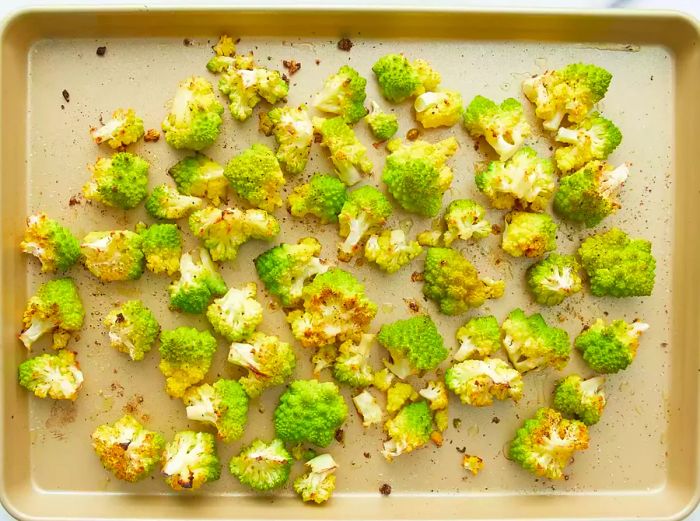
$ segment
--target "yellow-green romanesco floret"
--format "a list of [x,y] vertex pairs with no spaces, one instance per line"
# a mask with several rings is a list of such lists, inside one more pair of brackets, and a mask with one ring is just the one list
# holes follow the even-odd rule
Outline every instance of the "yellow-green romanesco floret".
[[340,260],[347,261],[360,250],[363,242],[371,233],[380,229],[393,212],[390,202],[382,192],[370,185],[365,185],[349,193],[348,197],[342,208],[338,217],[340,237],[345,239],[338,247],[338,256]]
[[309,468],[308,472],[302,475],[295,480],[293,485],[294,489],[300,496],[304,502],[313,502],[317,504],[321,504],[329,500],[335,487],[335,472],[338,466],[330,454],[322,454],[306,462],[306,466]]
[[445,410],[448,406],[448,396],[447,389],[444,382],[440,380],[430,380],[423,389],[419,390],[418,394],[429,402],[431,411]]
[[385,430],[390,439],[384,442],[382,453],[388,462],[402,454],[411,452],[426,445],[430,440],[430,436],[433,430],[433,423],[432,414],[427,401],[421,400],[404,406],[396,416],[385,423]]
[[117,152],[109,158],[99,158],[95,164],[90,166],[91,174],[91,180],[83,186],[83,193],[86,198],[114,207],[125,209],[131,209],[138,205],[147,195],[149,163],[137,155],[126,152]]
[[480,316],[471,318],[462,326],[456,331],[456,337],[459,344],[458,350],[453,357],[456,361],[461,361],[474,358],[485,358],[495,353],[501,347],[501,338],[500,327],[497,319],[493,316]]
[[315,216],[324,224],[337,222],[339,214],[348,197],[345,184],[337,177],[329,175],[316,174],[307,182],[295,187],[287,202],[290,214],[295,217],[301,218],[311,215]]
[[600,419],[606,404],[606,399],[603,388],[605,377],[597,376],[585,380],[578,375],[574,374],[568,376],[559,382],[554,390],[553,407],[562,414],[574,417],[589,426],[597,423]]
[[582,331],[575,340],[574,345],[582,354],[584,360],[590,368],[597,372],[607,374],[616,373],[627,368],[633,361],[636,355],[642,333],[648,330],[649,325],[640,321],[627,322],[623,320],[614,320],[607,326],[603,319],[597,319],[593,324]]
[[198,197],[183,195],[179,193],[176,189],[165,184],[162,184],[155,187],[147,199],[145,205],[147,212],[153,217],[157,219],[162,219],[175,220],[185,217],[193,211],[200,209],[204,203],[203,199]]
[[76,400],[78,391],[85,379],[76,360],[76,353],[63,348],[56,355],[48,354],[43,354],[26,360],[21,363],[18,370],[18,380],[20,385],[40,398],[50,398],[58,400]]
[[417,59],[412,63],[401,54],[389,54],[382,57],[373,65],[372,69],[376,76],[382,94],[387,100],[398,103],[412,96],[419,95],[427,91],[436,90],[442,78],[425,60]]
[[202,380],[209,369],[217,344],[216,339],[207,331],[200,331],[191,327],[179,327],[173,330],[165,330],[161,332],[159,350],[161,357],[159,368],[166,378],[166,392],[172,397],[182,397],[188,388]]
[[142,237],[142,250],[144,254],[146,263],[146,268],[156,274],[165,273],[169,275],[173,275],[178,271],[180,258],[182,254],[182,240],[180,232],[176,224],[155,224],[148,226],[140,222],[135,229]]
[[532,258],[539,257],[550,251],[556,249],[556,239],[557,225],[548,214],[514,211],[505,216],[505,230],[502,237],[502,248],[505,252],[514,257],[527,257]]
[[559,169],[564,173],[579,169],[592,160],[604,160],[615,150],[622,140],[622,135],[619,129],[609,120],[594,112],[572,127],[560,127],[555,137],[556,140],[569,145],[558,148],[555,152],[555,160]]
[[409,263],[416,257],[422,253],[423,249],[419,243],[415,241],[407,241],[404,231],[400,229],[393,230],[385,230],[379,235],[371,235],[365,244],[365,248],[364,253],[367,260],[377,264],[377,266],[388,273],[394,273]]
[[369,427],[372,425],[381,423],[383,416],[382,409],[375,397],[366,389],[351,399],[362,419],[363,427]]
[[514,369],[506,362],[500,359],[487,357],[482,360],[466,360],[458,363],[449,368],[445,374],[445,382],[448,388],[461,398],[462,403],[479,407],[492,405],[494,399],[503,400],[511,399],[517,402],[523,395],[523,381],[520,373]]
[[120,109],[115,110],[110,119],[99,128],[91,128],[91,135],[96,144],[107,143],[112,149],[122,149],[127,145],[134,143],[140,139],[144,134],[143,120],[135,115],[134,109]]
[[225,338],[230,342],[238,342],[248,338],[262,321],[263,317],[263,309],[261,304],[256,300],[257,290],[256,284],[252,282],[244,285],[241,289],[231,287],[226,294],[212,302],[207,309],[206,316],[214,331]]
[[293,460],[291,455],[286,449],[283,442],[278,439],[273,439],[269,444],[257,438],[249,445],[243,448],[238,455],[230,459],[229,470],[241,483],[257,491],[267,491],[280,488],[287,482],[291,471]]
[[379,343],[386,348],[392,358],[392,364],[386,365],[395,375],[402,379],[411,374],[435,369],[448,355],[448,351],[445,347],[443,339],[434,322],[428,315],[419,315],[410,318],[384,324],[381,328],[377,336]]
[[387,113],[382,111],[377,103],[372,100],[370,113],[364,118],[375,138],[381,141],[385,141],[390,139],[395,135],[399,128],[397,116],[392,113]]
[[144,254],[142,248],[143,238],[137,233],[126,230],[115,230],[111,231],[103,231],[91,232],[84,237],[80,247],[83,265],[94,275],[104,282],[134,280],[140,278],[144,269]]
[[228,362],[248,370],[248,374],[238,380],[250,398],[256,398],[266,389],[283,384],[291,375],[296,365],[296,357],[292,348],[289,343],[281,341],[278,337],[269,335],[259,332],[255,332],[243,343],[234,342],[230,347],[228,357]]
[[314,131],[321,135],[321,145],[328,149],[331,161],[335,167],[337,175],[348,187],[358,183],[362,178],[371,174],[373,166],[367,155],[367,149],[358,139],[353,129],[344,122],[343,118],[338,116],[330,119],[315,117],[312,120]]
[[188,196],[208,199],[214,205],[219,205],[222,200],[226,198],[228,182],[224,175],[224,167],[200,152],[193,155],[187,156],[181,160],[168,170],[168,174],[173,178],[180,193]]
[[485,209],[480,205],[474,201],[469,199],[459,199],[451,202],[448,206],[443,216],[444,223],[446,228],[442,236],[443,241],[446,246],[450,246],[457,239],[465,240],[474,239],[481,239],[490,235],[492,230],[491,225],[486,218]]
[[207,383],[188,388],[183,397],[183,401],[186,407],[186,414],[188,419],[210,425],[216,428],[218,438],[226,442],[232,442],[242,437],[247,423],[248,407],[249,398],[240,383],[235,380],[225,379],[220,379],[211,385]]
[[236,43],[233,38],[225,34],[220,36],[218,41],[212,48],[216,56],[222,56],[231,57],[235,55],[236,51]]
[[562,329],[548,325],[540,313],[528,316],[520,309],[514,309],[507,317],[502,326],[502,342],[510,361],[515,368],[522,373],[530,370],[549,367],[561,370],[568,362],[570,356],[571,346],[568,334]]
[[160,331],[160,327],[152,312],[139,300],[131,300],[112,310],[103,318],[103,323],[107,330],[111,346],[121,352],[127,353],[131,359],[135,361],[142,360],[151,349],[157,338]]
[[167,484],[175,491],[194,490],[199,488],[206,483],[215,481],[220,478],[221,466],[217,455],[215,437],[211,433],[188,431],[181,431],[176,433],[173,441],[166,444],[161,460],[161,472]]
[[213,297],[225,295],[227,288],[226,283],[205,249],[201,248],[192,252],[185,253],[181,256],[179,269],[180,273],[180,279],[172,283],[169,288],[170,302],[170,308],[190,313],[204,313]]
[[413,386],[404,382],[396,382],[388,388],[386,392],[386,409],[388,414],[392,415],[401,409],[407,402],[411,402],[417,400],[419,396]]
[[321,90],[314,99],[313,106],[319,110],[341,116],[346,123],[353,125],[366,115],[368,111],[364,108],[366,81],[356,70],[349,66],[343,64],[338,71],[327,78]]
[[373,380],[373,370],[369,360],[371,353],[371,348],[377,335],[364,333],[358,343],[349,340],[344,342],[339,346],[338,353],[335,359],[333,367],[333,374],[337,382],[343,383],[352,387],[366,387],[372,384]]
[[297,107],[287,106],[274,109],[260,118],[260,128],[266,136],[273,134],[278,145],[276,156],[282,169],[289,174],[299,174],[306,168],[313,140],[313,126],[305,105],[301,105]]
[[375,371],[372,385],[381,391],[386,392],[392,384],[395,376],[386,366],[381,371]]
[[463,122],[466,129],[472,137],[483,137],[499,156],[500,161],[505,161],[514,155],[524,143],[525,139],[531,135],[531,129],[524,116],[523,108],[520,102],[513,98],[508,98],[499,105],[484,96],[477,95],[466,108],[463,115]]
[[255,66],[251,63],[249,68],[227,67],[219,81],[219,89],[229,100],[229,106],[232,116],[239,121],[246,121],[252,114],[253,108],[263,99],[273,105],[287,96],[289,85],[278,71]]
[[550,306],[559,304],[568,297],[580,291],[582,287],[582,282],[579,274],[580,266],[575,257],[571,255],[552,254],[530,266],[527,271],[526,278],[528,287],[535,300],[538,304]]
[[415,100],[413,105],[417,121],[425,128],[450,127],[458,123],[462,114],[462,97],[459,92],[452,90],[443,90],[435,92],[433,91],[426,92],[418,96]]
[[265,145],[256,143],[229,161],[225,168],[224,175],[238,195],[254,206],[270,212],[283,205],[279,192],[285,182],[279,163],[273,152]]
[[20,247],[21,251],[34,256],[40,260],[43,273],[65,271],[76,263],[80,255],[79,242],[68,229],[55,220],[50,218],[44,212],[39,212],[28,217],[26,221],[26,227]]

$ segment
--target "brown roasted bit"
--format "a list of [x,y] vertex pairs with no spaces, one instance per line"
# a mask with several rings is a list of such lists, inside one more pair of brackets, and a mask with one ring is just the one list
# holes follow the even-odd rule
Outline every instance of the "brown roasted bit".
[[183,45],[185,46],[189,46],[193,45],[193,44],[192,40],[188,38],[184,38],[183,41]]
[[392,487],[387,483],[385,483],[380,486],[379,490],[381,494],[385,496],[389,496],[392,491]]
[[430,435],[431,440],[437,447],[441,447],[443,443],[443,437],[441,433],[437,431],[433,431]]
[[323,140],[323,138],[321,134],[316,132],[314,132],[314,142],[317,143],[321,143]]
[[409,141],[413,141],[417,140],[420,136],[420,130],[416,128],[412,128],[407,132],[406,137]]
[[68,91],[64,89],[62,92],[62,95],[66,102],[70,102],[70,95]]
[[73,206],[81,204],[82,200],[82,193],[80,193],[70,197],[69,202],[69,206]]
[[301,63],[296,61],[296,60],[291,59],[293,60],[283,60],[283,66],[289,71],[289,75],[291,76],[295,74],[301,67]]
[[424,281],[424,274],[421,272],[413,272],[411,276],[411,281],[414,282],[419,282]]
[[107,49],[106,46],[98,46],[96,50],[96,55],[101,57],[105,55]]
[[497,235],[502,233],[502,229],[500,225],[496,224],[493,224],[491,228],[491,230],[492,234]]
[[410,311],[414,313],[418,313],[420,311],[420,307],[418,303],[415,299],[411,299],[405,298],[404,300],[406,303]]
[[335,437],[336,441],[342,444],[343,442],[344,444],[344,438],[345,434],[343,429],[338,429],[335,433]]
[[341,38],[343,39],[339,40],[337,45],[340,50],[348,52],[350,51],[354,44],[353,43],[349,38]]
[[145,133],[144,137],[144,141],[149,142],[157,142],[160,138],[160,133],[161,132],[156,129],[150,129]]

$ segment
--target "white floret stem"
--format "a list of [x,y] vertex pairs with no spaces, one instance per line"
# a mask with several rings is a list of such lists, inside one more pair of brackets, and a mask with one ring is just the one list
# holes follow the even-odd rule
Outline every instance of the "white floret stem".
[[612,170],[604,173],[600,182],[601,190],[604,196],[617,192],[625,181],[627,180],[629,173],[629,167],[624,163]]
[[634,321],[630,326],[630,334],[635,337],[638,337],[649,329],[650,325],[646,323],[638,321]]
[[255,349],[251,344],[243,343],[233,343],[230,347],[228,358],[229,362],[249,369],[257,374],[264,376],[267,376],[261,372],[260,365],[255,356]]
[[29,328],[22,332],[19,338],[23,343],[27,349],[31,349],[32,344],[40,338],[44,334],[52,330],[55,326],[53,321],[45,319],[35,319],[32,320]]
[[356,247],[369,228],[364,212],[357,216],[358,217],[350,219],[349,228],[349,233],[345,240],[341,245],[341,251],[345,253],[352,254],[356,248]]
[[580,139],[580,134],[579,130],[562,127],[558,129],[555,139],[558,141],[574,145],[579,143]]
[[595,395],[600,393],[605,382],[605,377],[601,375],[593,377],[586,380],[582,381],[580,385],[582,393],[586,395]]
[[177,91],[173,101],[172,109],[175,116],[176,121],[180,122],[184,122],[188,120],[190,115],[189,105],[195,96],[190,89],[182,87],[177,90]]
[[99,144],[108,138],[112,138],[115,132],[124,124],[124,120],[118,119],[112,119],[98,129],[92,130],[92,136],[95,141]]
[[466,337],[461,340],[460,346],[457,351],[453,357],[456,361],[460,362],[465,360],[478,350],[477,346],[473,344],[470,338]]
[[207,397],[200,397],[196,402],[186,407],[186,415],[188,419],[216,424],[218,417],[212,401]]

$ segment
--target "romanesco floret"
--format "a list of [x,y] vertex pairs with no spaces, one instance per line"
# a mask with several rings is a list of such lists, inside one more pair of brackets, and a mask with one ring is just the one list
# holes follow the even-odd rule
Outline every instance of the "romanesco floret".
[[148,213],[156,219],[173,220],[179,219],[187,216],[191,212],[202,208],[204,201],[198,197],[183,195],[179,193],[176,189],[165,184],[162,184],[155,187],[145,202],[145,207]]
[[99,128],[91,128],[90,133],[95,143],[99,145],[105,142],[113,149],[120,149],[139,140],[144,134],[143,120],[135,115],[134,109],[120,109],[114,111],[110,120],[105,123]]
[[455,154],[458,148],[458,144],[455,138],[451,137],[434,144],[419,140],[402,145],[397,138],[388,143],[387,147],[391,153],[387,158],[382,174],[382,178],[392,196],[404,210],[424,216],[434,216],[438,214],[442,205],[443,194],[450,188],[453,178],[453,170],[445,164],[448,158]]
[[[212,298],[225,295],[227,288],[226,283],[205,249],[201,249],[183,254],[180,260],[180,279],[172,283],[169,288],[170,302],[170,308],[190,313],[204,313]],[[194,254],[199,257],[199,262],[195,262]]]
[[553,407],[562,414],[575,417],[590,427],[599,421],[606,403],[606,399],[603,387],[606,379],[602,376],[593,377],[585,380],[578,375],[574,374],[568,376],[559,382],[554,390]]
[[632,239],[624,231],[614,228],[607,232],[601,232],[586,239],[578,249],[578,253],[584,270],[588,276],[592,294],[598,296],[628,297],[633,296],[650,296],[654,287],[656,262],[651,252],[651,243],[643,239]]
[[179,327],[173,330],[165,330],[161,332],[159,350],[161,357],[159,368],[166,378],[166,392],[172,397],[182,397],[188,388],[202,380],[209,369],[217,344],[216,339],[207,331],[202,331],[189,327]]
[[225,338],[230,342],[238,342],[248,338],[262,321],[263,317],[263,309],[261,304],[256,300],[257,290],[256,284],[251,282],[245,285],[240,289],[231,287],[226,294],[215,300],[207,307],[206,316],[214,331]]
[[245,343],[233,343],[230,347],[227,361],[248,370],[248,374],[240,378],[239,382],[250,398],[256,398],[266,389],[283,384],[291,375],[296,365],[296,359],[293,348],[286,342],[281,341],[278,337],[269,335],[255,331]]
[[383,417],[383,413],[381,408],[375,397],[366,389],[352,398],[354,404],[362,419],[363,425],[365,427],[380,423]]
[[58,400],[76,400],[78,391],[84,380],[83,374],[76,359],[76,353],[63,349],[55,355],[49,354],[43,354],[26,360],[21,363],[18,370],[19,384],[39,398],[50,398]]
[[445,347],[443,339],[434,322],[428,315],[420,315],[382,325],[377,337],[380,344],[385,347],[391,356],[393,363],[386,365],[395,375],[402,379],[411,374],[435,369],[448,355],[448,351]]
[[492,161],[486,170],[475,175],[475,182],[478,189],[487,196],[491,205],[497,209],[512,209],[517,207],[534,211],[543,211],[554,194],[556,186],[554,163],[548,158],[540,158],[531,147],[523,147],[506,161]]
[[370,175],[373,165],[367,155],[367,149],[358,139],[352,128],[345,123],[341,117],[336,117],[328,119],[317,117],[312,120],[315,132],[319,133],[322,138],[321,145],[327,148],[330,154],[330,159],[336,170],[337,175],[348,187],[357,183],[364,177]]
[[360,341],[362,333],[367,331],[377,311],[377,306],[365,296],[364,287],[352,274],[337,268],[332,268],[322,274],[317,275],[313,281],[302,289],[303,310],[297,310],[288,314],[287,319],[291,326],[293,335],[305,347],[321,347],[349,340]]
[[462,467],[473,475],[475,476],[483,469],[484,465],[483,459],[478,456],[474,455],[465,454],[462,459]]
[[376,335],[372,334],[362,334],[360,341],[356,343],[351,340],[345,341],[339,346],[338,353],[333,366],[333,375],[338,382],[346,384],[352,387],[365,387],[371,385],[373,381],[373,370],[370,363],[371,348]]
[[181,160],[168,170],[168,174],[172,177],[176,184],[179,192],[184,195],[208,199],[214,205],[219,205],[222,199],[226,197],[228,182],[224,176],[224,167],[200,152],[193,155],[187,156]]
[[560,127],[555,137],[556,140],[569,145],[556,149],[554,156],[558,167],[564,174],[582,167],[591,160],[604,160],[615,150],[622,140],[622,135],[619,129],[609,120],[594,112],[576,125],[568,128]]
[[230,160],[225,168],[224,175],[238,195],[254,206],[270,212],[283,205],[279,192],[285,182],[279,163],[273,152],[265,145],[256,143]]
[[377,103],[372,100],[370,113],[364,118],[375,138],[381,141],[387,141],[395,135],[399,128],[397,116],[394,114],[386,113],[382,111]]
[[215,437],[211,433],[188,431],[181,431],[176,433],[173,441],[166,444],[161,460],[162,466],[161,471],[167,484],[175,491],[199,489],[205,483],[219,480],[221,471],[220,464],[217,454]]
[[229,466],[230,473],[243,484],[257,491],[268,491],[282,487],[288,480],[293,462],[292,457],[285,447],[283,441],[274,438],[269,444],[257,438],[249,445],[243,448],[237,456],[232,457]]
[[160,331],[160,327],[152,312],[139,300],[131,300],[112,310],[104,317],[103,324],[107,329],[111,346],[121,352],[127,353],[132,360],[137,361],[142,360],[151,349],[157,338]]
[[441,79],[440,75],[432,69],[425,60],[418,59],[411,63],[401,54],[389,54],[382,57],[373,65],[372,69],[376,76],[381,92],[386,99],[393,102],[400,102],[411,96],[419,95],[427,91],[435,90],[440,83]]
[[333,344],[329,344],[317,348],[311,359],[313,366],[313,376],[318,377],[324,369],[331,369],[334,363],[338,353],[337,347]]
[[574,343],[575,347],[582,352],[583,359],[589,367],[597,372],[607,374],[616,373],[627,368],[633,361],[636,355],[642,333],[648,330],[649,325],[640,321],[635,321],[628,323],[623,320],[616,320],[607,326],[603,319],[597,319],[592,325],[579,334]]
[[385,392],[389,389],[393,382],[395,375],[386,367],[379,371],[375,371],[372,385],[381,391]]
[[287,96],[289,85],[278,71],[253,66],[249,68],[240,68],[230,67],[225,70],[219,82],[219,89],[230,101],[229,107],[232,115],[237,121],[246,121],[252,114],[253,108],[263,99],[273,105]]
[[442,236],[443,241],[446,246],[450,246],[456,239],[467,240],[472,239],[481,239],[490,235],[492,230],[491,225],[485,218],[486,215],[485,210],[481,205],[470,199],[459,199],[451,202],[448,206],[443,216],[444,223],[446,228]]
[[432,411],[445,410],[448,406],[448,396],[446,387],[444,382],[439,380],[438,381],[432,380],[427,383],[426,387],[418,391],[419,395],[427,400],[430,404],[430,408]]
[[82,192],[86,198],[114,207],[125,209],[133,209],[147,196],[149,163],[137,155],[126,152],[117,152],[109,158],[99,158],[95,164],[90,166],[91,174],[91,180],[83,186]]
[[321,383],[315,380],[297,380],[291,383],[289,387],[282,395],[274,414],[274,424],[277,437],[287,443],[299,443],[308,442],[321,447],[326,447],[333,441],[336,430],[344,423],[348,412],[347,406],[336,384],[329,382]]
[[218,41],[212,48],[216,56],[224,56],[231,57],[235,55],[236,51],[236,42],[229,36],[223,33],[220,37]]
[[269,293],[278,297],[283,307],[292,307],[301,301],[303,287],[318,274],[324,273],[331,267],[326,261],[318,257],[321,251],[321,246],[317,239],[310,237],[300,239],[296,244],[281,244],[264,252],[254,259],[254,262],[258,275]]
[[467,359],[488,357],[498,351],[501,345],[501,336],[500,327],[497,319],[493,316],[481,316],[477,317],[473,317],[457,330],[456,334],[456,338],[459,344],[459,348],[453,357],[456,361],[463,361]]
[[379,235],[371,235],[365,244],[364,255],[368,261],[376,263],[378,267],[388,273],[394,273],[409,263],[416,257],[422,253],[423,249],[417,241],[407,241],[404,231],[400,229],[393,230],[385,230]]
[[261,116],[260,125],[265,135],[273,134],[278,145],[276,156],[282,169],[289,174],[299,174],[306,168],[313,140],[313,126],[305,105],[294,107],[288,106],[273,109],[264,116]]
[[265,210],[253,209],[223,208],[207,207],[190,215],[189,222],[190,229],[195,236],[200,238],[210,253],[213,260],[234,260],[237,256],[239,247],[250,240],[271,240],[280,232],[280,225],[276,218]]
[[73,280],[69,278],[62,278],[48,281],[40,286],[35,295],[30,298],[24,311],[22,320],[23,324],[19,338],[28,350],[33,345],[43,334],[52,333],[53,349],[60,349],[66,346],[70,338],[71,333],[81,329],[85,315],[85,311],[76,286]]
[[380,229],[391,215],[393,210],[389,201],[383,193],[371,185],[365,185],[349,193],[348,197],[338,217],[340,236],[345,239],[338,247],[338,255],[339,259],[346,261],[359,251],[363,242],[371,233]]
[[127,413],[113,424],[106,423],[97,427],[91,436],[92,445],[104,468],[113,473],[116,478],[129,482],[136,482],[147,477],[159,462],[165,444],[165,440],[161,433],[146,429],[143,425]]
[[488,299],[500,298],[503,294],[505,286],[503,281],[496,281],[487,277],[480,278],[476,268],[459,252],[450,248],[438,248],[432,247],[427,249],[424,271],[424,281],[423,294],[436,302],[441,312],[447,315],[456,315],[461,314],[472,308],[480,307]]
[[322,454],[306,462],[309,471],[296,479],[293,485],[295,492],[300,495],[304,502],[313,502],[317,504],[323,503],[329,500],[335,488],[335,472],[338,466],[330,454]]
[[324,224],[337,222],[339,214],[348,197],[345,184],[339,178],[330,175],[316,174],[307,183],[296,186],[288,198],[288,210],[292,216],[302,218],[311,215],[315,216]]
[[425,128],[450,127],[458,123],[461,117],[462,111],[462,97],[460,93],[453,90],[444,90],[435,92],[431,91],[423,93],[416,98],[413,105],[417,121]]
[[322,89],[316,96],[313,103],[314,107],[322,111],[338,115],[348,124],[354,124],[367,114],[364,104],[366,94],[365,90],[367,81],[352,67],[344,65],[338,71],[327,78]]
[[509,453],[509,459],[517,463],[530,472],[538,476],[553,479],[563,479],[563,472],[577,450],[584,450],[588,448],[589,437],[586,425],[579,421],[565,419],[555,410],[548,408],[540,408],[533,418],[526,420],[523,426],[519,428],[510,444]]
[[521,309],[514,309],[502,324],[503,345],[513,366],[522,373],[530,370],[547,367],[552,367],[560,370],[568,363],[571,348],[568,334],[563,329],[548,326],[541,314],[534,314],[528,317]]
[[433,421],[431,412],[427,401],[421,399],[420,401],[408,404],[393,418],[387,421],[385,425],[385,430],[390,439],[384,442],[382,453],[388,461],[402,454],[411,452],[426,445],[430,440],[430,436],[433,430]]
[[546,72],[523,81],[523,91],[527,98],[536,105],[535,113],[539,118],[544,120],[543,125],[546,130],[556,131],[565,117],[573,123],[579,122],[586,117],[596,103],[602,99],[607,91],[612,77],[610,73],[603,68],[587,64],[578,63],[568,65],[558,70]]
[[182,239],[177,225],[173,224],[155,224],[148,226],[140,222],[135,229],[142,237],[142,250],[144,254],[146,263],[146,268],[155,274],[166,273],[172,276],[179,270],[179,261],[182,254]]
[[487,357],[482,360],[466,360],[458,363],[446,370],[445,377],[446,386],[461,398],[462,403],[479,407],[492,405],[494,399],[503,400],[511,399],[516,402],[523,396],[523,382],[521,374],[506,362],[500,359]]
[[212,145],[219,135],[222,122],[223,107],[218,100],[210,83],[202,77],[192,76],[180,82],[170,109],[162,124],[166,142],[176,149],[186,149],[198,151]]
[[505,230],[503,234],[501,247],[505,252],[514,257],[527,257],[532,258],[539,257],[550,251],[556,249],[556,241],[557,225],[549,214],[514,211],[505,216]]
[[386,409],[388,414],[392,415],[401,409],[406,403],[406,402],[418,400],[419,395],[415,390],[412,385],[404,382],[396,382],[387,389],[386,404]]
[[499,105],[484,96],[477,95],[465,110],[463,122],[466,129],[472,137],[476,138],[482,136],[499,156],[500,161],[505,161],[514,155],[520,148],[531,133],[531,129],[524,116],[523,108],[520,102],[513,98],[507,98]]
[[590,227],[597,225],[606,217],[617,211],[621,207],[618,197],[620,191],[629,174],[629,169],[625,163],[616,168],[603,161],[592,161],[576,172],[562,178],[560,182],[559,188],[554,197],[553,207],[558,215],[574,222],[581,222]]
[[105,231],[91,232],[83,238],[80,248],[83,264],[93,275],[105,282],[116,281],[134,280],[140,278],[144,269],[144,254],[142,248],[143,238],[137,233],[126,230],[115,230],[113,231]]
[[183,401],[186,406],[187,419],[211,425],[216,428],[218,438],[226,442],[232,442],[242,437],[247,423],[248,405],[249,400],[247,395],[239,382],[227,379],[220,379],[211,385],[207,383],[188,388],[183,397]]
[[538,304],[549,306],[560,304],[568,297],[580,291],[582,287],[582,282],[579,274],[580,266],[575,257],[571,255],[552,254],[530,266],[527,271],[526,278],[528,287],[535,300]]
[[23,240],[20,244],[21,251],[34,256],[40,260],[43,272],[65,271],[77,262],[80,254],[79,242],[72,234],[69,229],[63,226],[57,221],[40,212],[28,217],[26,221],[27,226],[25,230]]

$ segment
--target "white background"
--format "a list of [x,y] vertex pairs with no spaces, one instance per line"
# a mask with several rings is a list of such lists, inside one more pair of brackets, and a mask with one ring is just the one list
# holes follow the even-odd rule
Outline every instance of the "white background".
[[[460,6],[516,7],[531,8],[535,7],[580,8],[601,8],[612,7],[638,9],[672,9],[686,12],[700,19],[700,0],[520,0],[440,0],[436,2],[426,2],[422,0],[347,0],[306,0],[302,2],[298,0],[278,0],[274,1],[238,0],[235,5],[298,5],[302,4],[331,5],[375,6],[380,4],[388,6],[420,6],[431,5]],[[99,5],[93,0],[71,0],[67,2],[47,0],[40,2],[29,0],[0,0],[0,19],[19,9],[30,6],[54,6],[67,4],[85,6]],[[137,3],[129,0],[110,0],[111,5],[131,5],[141,7],[164,5],[197,5],[202,3],[191,0],[143,0]],[[207,0],[207,5],[232,5],[231,0]],[[13,519],[0,507],[0,521],[9,521]],[[689,517],[687,521],[700,521],[700,509]]]

